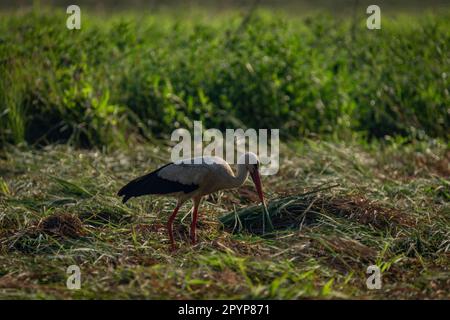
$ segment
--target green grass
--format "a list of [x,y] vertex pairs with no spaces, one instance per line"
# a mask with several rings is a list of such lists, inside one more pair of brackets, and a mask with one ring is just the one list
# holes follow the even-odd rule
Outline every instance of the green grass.
[[399,135],[420,138],[424,136],[447,138],[450,131],[448,79],[450,52],[449,13],[445,10],[438,14],[406,15],[383,15],[381,31],[366,30],[364,9],[353,19],[320,14],[304,15],[300,18],[285,14],[258,10],[244,26],[242,16],[232,11],[210,16],[201,11],[190,15],[167,13],[151,14],[123,13],[96,15],[88,10],[83,11],[81,31],[70,31],[65,28],[66,15],[50,9],[30,9],[1,14],[0,26],[0,138],[3,143],[41,145],[57,142],[68,142],[81,147],[122,145],[132,136],[150,137],[170,134],[175,127],[190,127],[193,120],[202,120],[206,127],[225,128],[233,127],[280,128],[283,137],[313,136],[320,134],[341,136],[356,130],[370,137],[379,137]]
[[[304,14],[300,16],[258,9],[244,25],[243,16],[231,9],[221,14],[192,11],[185,15],[163,10],[153,13],[120,12],[107,15],[83,9],[82,31],[67,31],[65,12],[36,6],[32,9],[0,13],[0,298],[48,299],[53,298],[152,298],[156,299],[253,298],[276,299],[322,298],[399,299],[430,298],[449,299],[450,181],[449,110],[450,22],[448,9],[434,14],[395,15],[383,13],[381,31],[366,30],[364,10],[354,20],[345,15]],[[217,193],[204,200],[199,220],[199,245],[189,245],[189,206],[184,206],[174,228],[179,250],[170,253],[165,224],[176,202],[166,198],[142,197],[123,205],[115,193],[124,183],[169,161],[168,135],[177,127],[191,127],[193,120],[202,120],[206,128],[279,128],[282,137],[280,173],[263,179],[273,232],[262,225],[262,210],[253,204],[257,197],[250,182],[238,190]],[[82,289],[74,292],[66,288],[66,268],[75,263],[82,269]],[[366,289],[367,266],[377,264],[383,272],[381,290]]]
[[[199,244],[191,247],[188,234],[190,217],[180,221],[190,208],[186,205],[176,222],[175,233],[178,249],[171,254],[164,225],[175,203],[170,199],[151,197],[136,198],[124,206],[114,194],[129,179],[159,166],[168,153],[164,144],[110,152],[79,150],[66,146],[50,146],[40,150],[9,148],[0,161],[0,298],[151,298],[155,299],[252,298],[284,299],[313,298],[411,299],[416,298],[449,298],[449,235],[450,155],[448,145],[438,141],[406,143],[401,139],[371,144],[307,141],[282,146],[281,168],[278,175],[263,178],[269,210],[273,217],[275,232],[263,235],[254,228],[235,230],[222,226],[218,219],[239,209],[250,210],[256,195],[250,182],[238,190],[224,192],[208,197],[202,206],[199,225]],[[382,290],[369,290],[365,287],[367,266],[376,263],[382,270]],[[82,273],[82,289],[75,292],[66,288],[66,268],[73,264],[79,265]],[[302,197],[297,196],[325,184],[338,186]],[[275,215],[276,206],[281,216]]]

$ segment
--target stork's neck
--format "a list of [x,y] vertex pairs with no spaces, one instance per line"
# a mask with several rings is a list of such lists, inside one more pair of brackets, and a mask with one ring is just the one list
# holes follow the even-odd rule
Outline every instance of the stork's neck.
[[231,183],[231,188],[239,187],[240,186],[244,183],[247,178],[249,173],[248,172],[247,167],[243,164],[238,164],[237,167],[237,172],[235,176],[232,179],[230,185]]

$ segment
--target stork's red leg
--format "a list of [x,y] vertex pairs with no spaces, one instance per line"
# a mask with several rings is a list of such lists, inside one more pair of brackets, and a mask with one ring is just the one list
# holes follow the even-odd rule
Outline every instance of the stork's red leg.
[[179,203],[175,208],[173,212],[168,221],[167,227],[168,229],[169,237],[171,245],[172,250],[174,250],[176,249],[174,240],[173,231],[173,222],[177,214],[180,207]]
[[201,198],[195,198],[193,199],[194,203],[193,217],[192,219],[191,228],[190,233],[191,231],[191,236],[192,244],[196,244],[196,227],[198,216],[198,209],[200,202]]

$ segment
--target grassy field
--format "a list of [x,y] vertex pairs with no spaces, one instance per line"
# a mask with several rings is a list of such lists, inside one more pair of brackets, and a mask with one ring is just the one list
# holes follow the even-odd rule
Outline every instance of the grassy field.
[[[180,214],[175,229],[178,250],[170,253],[165,224],[174,205],[173,201],[160,198],[141,198],[123,206],[115,194],[125,181],[163,163],[167,150],[163,145],[104,154],[98,151],[79,151],[66,146],[47,147],[39,151],[11,150],[1,162],[0,199],[0,298],[196,298],[273,298],[277,299],[316,298],[449,298],[450,287],[449,254],[450,153],[447,145],[437,142],[404,144],[401,140],[367,145],[359,143],[317,142],[311,140],[284,147],[280,174],[262,179],[269,204],[289,196],[295,196],[337,182],[339,186],[286,203],[281,216],[273,216],[275,232],[263,235],[252,229],[238,231],[220,226],[219,218],[235,210],[252,205],[257,197],[250,183],[236,191],[225,192],[209,197],[203,205],[200,217],[199,244],[190,246],[188,234],[190,218]],[[79,265],[82,273],[82,289],[73,291],[66,289],[66,268],[73,264]],[[366,286],[366,268],[372,264],[379,265],[382,271],[382,289],[369,291]],[[187,213],[190,207],[186,205],[183,212]]]
[[0,141],[17,144],[23,142],[34,145],[62,142],[85,147],[123,145],[128,138],[137,134],[142,137],[170,134],[175,127],[190,127],[193,120],[202,120],[206,126],[222,129],[239,127],[278,128],[285,139],[321,135],[337,135],[351,131],[358,131],[370,137],[400,135],[421,138],[425,136],[449,138],[450,127],[448,70],[450,65],[450,22],[448,10],[437,14],[383,16],[382,30],[368,30],[365,25],[366,15],[363,9],[355,20],[323,14],[304,15],[300,18],[258,10],[246,21],[240,14],[229,12],[214,17],[200,12],[178,16],[172,13],[148,14],[127,13],[106,15],[83,13],[82,30],[68,30],[65,26],[67,15],[53,10],[38,9],[3,15],[0,21],[0,106]]
[[[166,11],[144,14],[131,11],[107,14],[83,11],[82,30],[67,31],[65,11],[38,8],[0,13],[0,298],[50,299],[55,298],[139,298],[162,299],[247,298],[289,299],[310,298],[410,299],[425,298],[450,299],[450,99],[449,92],[450,12],[383,15],[381,31],[366,30],[364,9],[356,17],[334,16],[318,13],[300,15],[258,10],[248,17],[233,11],[212,15],[201,11],[184,14]],[[178,249],[170,253],[165,224],[175,204],[173,200],[153,197],[134,198],[124,206],[115,194],[128,180],[158,167],[170,160],[169,134],[178,127],[191,127],[193,120],[202,120],[206,128],[280,128],[281,141],[279,174],[262,178],[275,231],[263,235],[259,223],[243,217],[254,210],[255,190],[249,182],[237,190],[217,193],[204,200],[199,221],[199,244],[189,245],[189,205],[185,205],[174,226]],[[366,287],[367,267],[374,264],[382,269],[382,289],[370,290]],[[81,268],[81,290],[66,289],[67,267],[74,264]],[[241,214],[240,222],[229,218]]]

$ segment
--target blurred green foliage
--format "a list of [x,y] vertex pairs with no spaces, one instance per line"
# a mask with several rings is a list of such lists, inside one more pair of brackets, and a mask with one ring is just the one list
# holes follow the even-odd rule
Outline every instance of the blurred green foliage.
[[242,17],[231,12],[215,18],[181,18],[163,14],[144,16],[131,13],[107,17],[82,15],[82,30],[69,30],[65,28],[67,15],[46,10],[36,10],[0,16],[0,142],[12,143],[44,144],[58,142],[69,142],[82,147],[113,145],[125,141],[127,137],[170,134],[177,127],[189,127],[193,120],[202,120],[206,126],[223,129],[228,127],[279,128],[282,136],[293,138],[358,131],[370,137],[382,137],[386,135],[449,137],[450,113],[449,82],[450,50],[450,13],[382,18],[382,30],[367,30],[363,19],[353,26],[350,21],[325,15],[306,16],[300,19],[259,10],[246,25],[241,25]]

